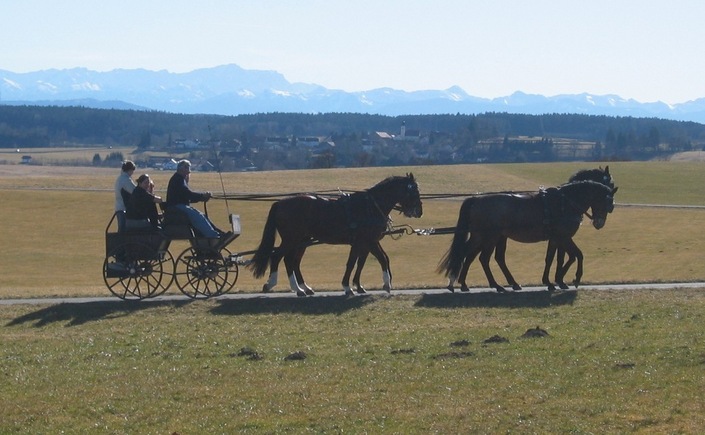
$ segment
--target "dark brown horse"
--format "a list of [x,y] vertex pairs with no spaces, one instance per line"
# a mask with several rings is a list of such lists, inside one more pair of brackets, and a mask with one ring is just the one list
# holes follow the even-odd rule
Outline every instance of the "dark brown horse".
[[[573,283],[577,288],[582,277],[583,267],[583,258],[581,250],[576,246],[577,251],[577,255],[569,256],[568,262],[564,262],[566,250],[558,245],[558,241],[549,238],[545,262],[545,268],[542,277],[542,283],[546,285],[549,291],[555,290],[556,284],[562,289],[568,289],[568,285],[564,284],[564,278],[568,270],[576,260],[578,261],[576,275]],[[590,180],[603,184],[616,191],[613,179],[609,171],[609,165],[603,169],[600,167],[595,169],[581,170],[570,177],[568,183],[572,182]],[[550,269],[554,255],[556,259],[555,284],[550,281],[549,277]],[[575,232],[577,232],[579,225],[576,225]]]
[[[388,257],[380,243],[390,222],[389,213],[394,209],[398,209],[407,217],[422,217],[422,206],[418,185],[412,174],[387,178],[369,189],[336,199],[327,199],[314,195],[300,195],[280,200],[272,205],[265,225],[261,242],[249,266],[255,277],[263,277],[269,264],[270,272],[268,281],[262,291],[270,291],[277,283],[279,261],[283,258],[291,288],[298,296],[312,295],[313,291],[305,282],[300,270],[301,261],[307,247],[316,242],[328,244],[346,244],[351,246],[342,283],[346,295],[353,293],[349,283],[353,267],[357,266],[353,279],[353,284],[359,294],[366,292],[360,282],[360,276],[369,252],[379,261],[383,274],[384,289],[390,291],[392,278]],[[282,238],[279,247],[274,247],[276,232]]]
[[[462,290],[467,290],[465,279],[470,265],[478,254],[490,286],[498,291],[506,290],[495,281],[489,266],[490,257],[498,245],[506,249],[506,242],[502,245],[502,240],[507,238],[528,244],[552,239],[557,248],[563,248],[571,256],[579,256],[579,250],[572,239],[585,213],[592,208],[592,224],[597,230],[604,226],[608,213],[613,212],[616,189],[591,181],[580,181],[533,193],[500,193],[480,195],[468,198],[462,204],[451,247],[441,260],[438,270],[449,277],[448,289],[453,291],[456,278],[461,284]],[[518,286],[504,263],[499,266],[512,285]]]
[[[567,262],[565,262],[566,249],[560,244],[565,238],[549,238],[545,260],[545,266],[542,277],[542,281],[549,290],[555,290],[557,284],[562,289],[569,288],[564,282],[564,278],[572,264],[577,260],[576,276],[573,282],[576,287],[580,282],[583,271],[583,256],[577,245],[570,250],[574,255],[570,255]],[[609,171],[609,165],[604,168],[586,169],[578,171],[570,177],[568,182],[584,181],[589,180],[603,184],[614,189],[614,181]],[[505,273],[505,277],[514,290],[520,290],[521,287],[508,272],[505,259],[506,253],[507,237],[502,237],[495,250],[495,259],[501,269]],[[550,269],[554,258],[556,258],[555,284],[549,280]],[[579,228],[581,222],[574,222],[574,233],[570,236],[571,240]],[[461,282],[461,289],[467,291],[467,286]]]

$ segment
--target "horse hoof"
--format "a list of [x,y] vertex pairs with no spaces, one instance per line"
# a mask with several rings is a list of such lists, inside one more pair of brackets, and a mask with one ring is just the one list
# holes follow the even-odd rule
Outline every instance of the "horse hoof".
[[554,284],[550,283],[547,286],[547,290],[550,292],[552,292],[556,290],[556,288]]
[[297,298],[298,297],[306,297],[306,292],[302,291],[303,290],[300,290],[296,291]]
[[271,290],[266,283],[265,285],[264,283],[262,290],[265,293],[269,293]]
[[512,286],[513,290],[518,291],[522,290],[522,287],[518,284],[513,284]]
[[388,293],[392,292],[391,291],[391,286],[387,284],[384,284],[383,289],[384,290]]
[[495,288],[498,293],[506,293],[507,291],[504,287],[500,286],[496,286]]
[[357,293],[360,294],[365,294],[367,293],[366,289],[365,289],[362,287],[358,287],[357,289]]
[[461,287],[461,292],[468,292],[470,291],[469,287],[465,284],[462,284]]
[[580,281],[578,280],[574,280],[573,283],[574,287],[577,289],[580,283]]
[[309,288],[308,288],[306,289],[305,290],[305,295],[311,296],[315,295],[315,294],[314,290],[313,290]]
[[570,287],[566,284],[562,282],[558,283],[557,283],[560,289],[564,290],[568,290],[569,288]]
[[345,288],[344,289],[344,296],[354,296],[354,293],[351,288],[347,287]]
[[451,285],[450,285],[446,287],[451,293],[454,293],[454,287]]

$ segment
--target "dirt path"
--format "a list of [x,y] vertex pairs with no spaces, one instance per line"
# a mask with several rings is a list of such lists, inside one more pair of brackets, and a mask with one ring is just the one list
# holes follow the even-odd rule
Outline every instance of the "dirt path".
[[[693,282],[689,283],[658,283],[589,285],[581,286],[577,291],[634,290],[659,289],[663,290],[672,289],[700,289],[705,288],[705,282]],[[0,305],[39,305],[74,304],[104,302],[133,303],[129,301],[122,301],[115,297],[85,297],[81,298],[42,298],[20,299],[0,299]],[[221,300],[256,299],[279,299],[284,298],[299,299],[293,292],[275,292],[271,293],[236,293],[223,295],[212,299]],[[391,295],[451,294],[447,289],[438,288],[436,289],[404,289],[394,290],[390,293],[380,290],[368,291],[368,295],[384,296]],[[143,300],[138,303],[145,303],[171,301],[187,301],[192,300],[184,295],[165,295]],[[312,298],[331,297],[344,297],[342,291],[327,291],[318,293]],[[493,289],[484,288],[471,288],[468,293],[454,292],[459,296],[463,294],[496,293]],[[545,287],[526,287],[517,293],[546,292]],[[507,292],[507,297],[511,297],[511,292]],[[355,297],[365,297],[363,296],[351,296]]]

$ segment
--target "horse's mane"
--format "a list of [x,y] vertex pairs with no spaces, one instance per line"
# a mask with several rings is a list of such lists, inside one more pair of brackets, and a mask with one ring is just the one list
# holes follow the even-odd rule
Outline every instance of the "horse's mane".
[[571,186],[593,186],[596,188],[603,190],[609,194],[613,193],[613,188],[609,186],[602,183],[591,180],[579,180],[575,181],[572,181],[559,186],[559,190],[563,188],[568,188]]
[[415,180],[413,174],[408,174],[405,176],[390,176],[384,179],[373,186],[369,189],[367,190],[371,190],[379,187],[384,186],[390,183],[399,181],[400,180],[407,180],[415,182]]
[[606,166],[604,170],[602,167],[591,169],[583,169],[578,171],[570,177],[568,183],[585,180],[591,180],[613,188],[614,186],[614,182],[610,173],[609,172],[609,166]]

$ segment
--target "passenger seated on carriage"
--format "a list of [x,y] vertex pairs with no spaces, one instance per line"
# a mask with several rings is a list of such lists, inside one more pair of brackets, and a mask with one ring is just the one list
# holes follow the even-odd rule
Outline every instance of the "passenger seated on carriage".
[[153,194],[153,183],[147,174],[138,176],[137,185],[131,195],[129,200],[126,205],[126,229],[129,231],[140,230],[144,230],[148,231],[152,230],[157,231],[161,230],[160,223],[160,217],[157,209],[157,205],[163,202],[162,198]]

